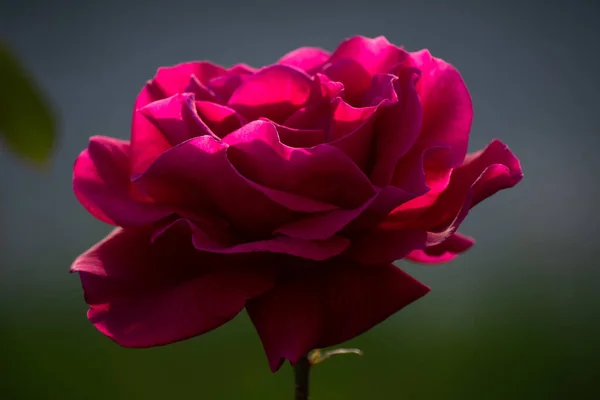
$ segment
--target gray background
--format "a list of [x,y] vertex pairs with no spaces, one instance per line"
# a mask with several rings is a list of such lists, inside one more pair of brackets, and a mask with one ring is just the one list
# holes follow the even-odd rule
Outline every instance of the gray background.
[[[242,61],[257,67],[273,62],[286,52],[305,45],[334,49],[341,40],[355,34],[384,35],[392,42],[414,51],[425,47],[459,68],[473,96],[475,112],[470,148],[476,150],[498,137],[521,158],[526,179],[516,188],[499,194],[474,209],[461,231],[477,238],[478,244],[454,264],[438,267],[406,266],[408,271],[433,287],[432,293],[357,342],[375,354],[360,361],[332,361],[318,372],[314,399],[359,398],[360,388],[349,389],[341,382],[354,382],[378,398],[456,398],[511,395],[546,398],[587,390],[598,375],[600,298],[596,243],[600,225],[598,136],[600,50],[598,46],[600,7],[597,1],[388,1],[299,2],[105,1],[0,1],[0,38],[10,45],[45,91],[60,119],[60,138],[50,168],[39,172],[0,148],[0,340],[0,357],[5,359],[0,381],[9,398],[38,398],[36,393],[53,393],[66,398],[96,398],[86,391],[89,367],[104,385],[101,392],[116,398],[163,398],[161,390],[188,398],[241,398],[279,398],[292,386],[285,371],[272,378],[257,339],[245,316],[223,331],[165,349],[145,351],[141,360],[98,335],[86,320],[78,278],[67,274],[71,260],[111,229],[87,214],[71,193],[71,165],[92,134],[127,138],[134,97],[159,66],[203,58],[228,66]],[[164,360],[190,367],[178,372],[164,372]],[[56,368],[69,375],[80,369],[78,379],[62,381]],[[247,343],[237,358],[233,352],[234,343]],[[239,361],[221,363],[224,354]],[[193,377],[194,385],[181,377]]]

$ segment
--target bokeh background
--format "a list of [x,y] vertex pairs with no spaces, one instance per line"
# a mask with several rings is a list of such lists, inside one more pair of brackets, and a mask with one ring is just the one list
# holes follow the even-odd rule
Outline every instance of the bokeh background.
[[436,267],[400,264],[410,273],[433,287],[432,293],[347,345],[363,348],[363,358],[338,357],[314,368],[312,399],[595,399],[600,381],[600,270],[598,265],[600,141],[598,127],[600,82],[599,5],[598,1],[339,1],[188,1],[116,0],[90,1],[0,0],[0,38],[9,44],[51,100],[60,121],[59,141],[50,167],[40,172],[0,148],[0,399],[291,399],[292,375],[288,365],[274,376],[269,370],[258,338],[246,315],[207,335],[163,348],[136,350],[122,349],[96,331],[87,320],[79,279],[67,272],[72,260],[111,229],[87,214],[70,191],[72,162],[94,134],[127,138],[134,97],[159,66],[205,58],[227,66],[241,61],[256,66],[267,65],[295,47],[310,45],[332,49],[344,38],[355,34],[380,35],[413,51],[425,47],[454,64],[461,72],[473,96],[475,111],[470,150],[481,148],[493,138],[502,138],[521,159],[526,179],[516,188],[499,194],[475,208],[461,230],[479,239],[474,248],[452,264]]

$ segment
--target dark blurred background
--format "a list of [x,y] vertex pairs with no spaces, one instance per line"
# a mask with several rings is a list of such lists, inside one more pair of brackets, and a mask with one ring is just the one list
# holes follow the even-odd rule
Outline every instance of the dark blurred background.
[[271,375],[257,335],[245,313],[224,327],[198,338],[161,348],[138,350],[122,349],[96,331],[84,316],[86,308],[78,278],[67,273],[72,260],[111,229],[87,214],[71,193],[71,164],[93,134],[128,138],[133,101],[141,87],[159,66],[205,58],[227,66],[242,61],[258,67],[272,62],[296,47],[308,45],[332,49],[343,39],[354,34],[381,35],[411,51],[426,47],[459,68],[473,96],[475,111],[470,150],[479,149],[494,138],[502,138],[521,159],[526,179],[516,188],[499,194],[474,209],[461,230],[477,238],[477,245],[453,264],[436,267],[401,264],[406,270],[432,287],[430,294],[349,344],[364,349],[364,358],[338,357],[314,368],[312,399],[545,399],[594,398],[600,383],[600,272],[597,263],[597,236],[600,231],[598,132],[600,80],[599,1],[368,1],[230,2],[123,0],[90,1],[0,0],[0,38],[9,44],[49,97],[60,120],[59,142],[48,170],[35,170],[0,148],[0,399],[291,399],[292,378],[289,366]]

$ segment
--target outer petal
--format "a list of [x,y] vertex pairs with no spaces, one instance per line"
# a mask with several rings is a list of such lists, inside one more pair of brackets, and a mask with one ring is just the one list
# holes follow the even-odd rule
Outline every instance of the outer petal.
[[293,364],[313,349],[335,345],[350,339],[368,330],[412,302],[426,294],[429,289],[393,265],[375,265],[366,267],[358,264],[339,264],[329,263],[316,265],[301,265],[292,268],[280,278],[273,289],[248,303],[247,310],[261,338],[272,371],[278,370],[286,358]]
[[295,111],[306,104],[309,98],[312,85],[310,77],[303,72],[295,68],[282,65],[274,65],[265,68],[250,77],[235,90],[229,99],[228,105],[239,112],[250,120],[262,117],[268,118],[281,123]]
[[128,347],[148,347],[162,345],[186,339],[214,329],[233,318],[244,306],[246,301],[270,289],[273,284],[273,273],[250,259],[242,260],[231,257],[219,257],[194,250],[190,242],[176,232],[163,236],[151,245],[149,232],[137,229],[129,230],[116,229],[108,237],[75,260],[71,270],[79,273],[85,293],[86,301],[91,305],[88,315],[91,322],[103,333],[121,345]]
[[346,40],[339,45],[330,58],[329,62],[333,63],[339,60],[351,59],[359,63],[371,76],[380,73],[391,73],[410,56],[407,52],[390,43],[383,35],[375,38],[367,38],[363,36],[356,36]]
[[159,68],[153,82],[162,92],[165,98],[183,92],[189,84],[191,76],[195,76],[200,84],[204,84],[210,80],[220,76],[224,75],[228,72],[222,67],[212,63],[204,61],[193,61],[179,64],[171,67],[165,67]]
[[420,250],[416,250],[410,253],[406,258],[407,259],[414,262],[428,264],[437,264],[449,262],[456,258],[459,254],[464,252],[471,248],[475,244],[475,239],[471,237],[455,233],[443,242],[437,245]]
[[147,168],[153,160],[170,147],[169,141],[151,121],[138,110],[153,102],[164,98],[165,96],[157,85],[152,82],[148,82],[142,89],[135,102],[131,130],[131,169],[133,173],[138,173]]
[[278,64],[289,65],[303,70],[309,73],[312,73],[321,68],[323,64],[327,61],[330,55],[327,51],[320,48],[310,47],[302,47],[290,52],[278,60]]
[[[416,87],[422,107],[423,115],[423,122],[418,140],[407,155],[401,159],[397,165],[393,183],[406,190],[411,190],[406,186],[416,179],[414,174],[424,174],[427,186],[433,187],[440,179],[445,187],[451,169],[459,165],[466,155],[473,114],[471,98],[464,82],[458,71],[452,66],[441,59],[433,58],[427,50],[411,54],[412,64],[421,71],[421,76]],[[420,188],[415,188],[412,192],[419,192]]]
[[171,211],[136,192],[130,181],[130,146],[128,142],[105,137],[96,136],[91,138],[87,149],[82,152],[75,162],[73,174],[73,190],[80,203],[93,215],[102,221],[112,225],[131,226],[148,224],[170,215]]
[[280,142],[275,126],[265,121],[256,121],[225,137],[224,142],[230,145],[229,158],[239,171],[251,180],[267,187],[346,208],[357,208],[370,198],[375,192],[369,180],[356,166],[352,161],[341,152],[328,145],[322,145],[307,149],[292,148],[284,145]]
[[[494,141],[484,150],[473,154],[466,158],[464,163],[453,171],[451,179],[446,190],[437,198],[433,204],[417,212],[417,208],[408,208],[404,205],[392,211],[388,217],[376,228],[371,232],[366,233],[357,240],[353,240],[349,254],[364,263],[391,261],[407,256],[412,250],[420,250],[439,245],[436,249],[443,249],[443,243],[452,237],[472,207],[498,191],[516,185],[523,177],[518,160],[505,145],[498,141]],[[406,203],[419,202],[419,197]]]

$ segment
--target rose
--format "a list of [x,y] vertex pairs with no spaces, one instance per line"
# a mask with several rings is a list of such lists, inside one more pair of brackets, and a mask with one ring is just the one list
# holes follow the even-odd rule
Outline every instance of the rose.
[[71,269],[79,273],[89,308],[88,317],[101,332],[125,347],[157,346],[193,337],[218,327],[246,308],[261,338],[273,372],[287,359],[294,364],[311,349],[334,345],[362,333],[428,292],[427,288],[390,263],[402,258],[425,263],[447,262],[473,245],[472,239],[455,232],[471,208],[498,190],[514,186],[523,176],[517,158],[497,140],[481,151],[466,155],[473,110],[469,93],[458,71],[426,50],[410,53],[391,44],[383,36],[373,39],[357,36],[343,42],[332,54],[317,48],[299,48],[273,64],[258,70],[242,64],[226,69],[208,62],[192,62],[161,69],[144,87],[136,100],[130,141],[94,136],[75,163],[73,186],[77,198],[93,216],[119,228],[76,260]]

